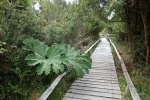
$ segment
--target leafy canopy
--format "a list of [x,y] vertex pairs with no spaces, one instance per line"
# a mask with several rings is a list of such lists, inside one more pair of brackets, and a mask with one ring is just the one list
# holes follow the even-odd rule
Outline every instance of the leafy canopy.
[[55,44],[50,47],[49,47],[42,42],[41,42],[38,40],[32,39],[34,38],[29,38],[24,41],[24,45],[25,44],[23,48],[24,50],[31,51],[31,53],[26,56],[25,60],[27,60],[29,66],[37,66],[37,74],[40,75],[43,73],[46,75],[51,74],[49,73],[53,72],[57,74],[60,72],[62,72],[66,71],[67,73],[71,72],[73,76],[78,77],[83,77],[84,73],[88,73],[90,71],[88,70],[91,66],[91,64],[92,60],[86,55],[83,55],[81,51],[67,44]]

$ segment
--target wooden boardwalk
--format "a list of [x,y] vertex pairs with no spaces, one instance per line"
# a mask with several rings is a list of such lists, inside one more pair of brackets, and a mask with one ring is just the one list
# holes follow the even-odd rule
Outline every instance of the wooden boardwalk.
[[64,100],[121,100],[122,98],[120,88],[118,82],[116,71],[113,58],[111,51],[110,45],[108,41],[104,38],[102,38],[101,42],[97,47],[91,56],[92,60],[92,67],[89,72],[89,74],[85,74],[85,75],[83,78],[76,80],[75,81],[65,95],[63,99]]

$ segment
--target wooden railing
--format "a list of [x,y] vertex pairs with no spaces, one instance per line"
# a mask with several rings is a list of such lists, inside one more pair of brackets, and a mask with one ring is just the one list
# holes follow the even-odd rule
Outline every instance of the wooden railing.
[[127,83],[127,87],[126,88],[125,93],[129,90],[133,100],[141,100],[137,92],[131,79],[129,75],[123,60],[120,55],[118,51],[115,46],[111,40],[110,38],[109,40],[115,51],[119,59],[122,69],[123,73]]
[[[57,85],[66,74],[66,72],[63,73],[56,78],[53,82],[48,88],[42,95],[38,100],[46,100],[48,97],[53,91]],[[100,39],[94,43],[89,49],[84,52],[84,54],[86,54],[97,44],[100,40]]]

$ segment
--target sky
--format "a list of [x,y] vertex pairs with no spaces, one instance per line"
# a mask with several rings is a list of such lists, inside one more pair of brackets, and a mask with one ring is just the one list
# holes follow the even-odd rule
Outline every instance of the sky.
[[71,3],[77,0],[66,0],[67,4],[69,2],[71,2]]
[[[38,1],[34,6],[36,10],[39,10],[40,5],[39,5]],[[73,3],[75,1],[79,1],[77,0],[65,0],[67,4],[68,3]],[[51,1],[53,0],[49,0]]]

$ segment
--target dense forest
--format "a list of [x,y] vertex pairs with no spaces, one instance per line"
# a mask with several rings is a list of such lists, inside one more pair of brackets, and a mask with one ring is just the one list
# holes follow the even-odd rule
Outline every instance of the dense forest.
[[[90,62],[90,58],[86,56],[82,56],[82,52],[84,51],[97,40],[100,38],[101,34],[111,34],[111,36],[115,36],[118,42],[123,42],[129,45],[132,56],[133,63],[143,70],[147,69],[146,71],[147,75],[150,75],[150,8],[150,0],[79,0],[72,3],[68,3],[64,0],[1,0],[0,3],[0,100],[36,100],[34,98],[35,94],[38,98],[43,91],[47,88],[56,76],[65,71],[70,72],[80,73],[75,75],[77,77],[83,76],[84,73],[79,70],[81,69],[75,69],[75,71],[71,71],[71,69],[65,66],[71,66],[68,64],[73,64],[77,63],[76,59],[71,58],[72,55],[78,59],[81,60]],[[46,60],[50,57],[57,60],[56,62],[52,62],[52,65],[58,67],[51,69],[47,68],[47,61],[39,62],[40,57],[35,54],[43,55]],[[65,54],[67,59],[71,60],[75,63],[72,63],[67,64],[64,58],[65,56],[61,53]],[[88,68],[84,67],[85,63],[80,61],[82,66],[88,73]],[[65,67],[61,68],[57,66],[63,66],[59,63],[63,63]],[[38,59],[37,62],[33,62],[32,59]],[[58,58],[52,56],[57,56],[59,56],[59,61]],[[88,66],[91,64],[89,62]]]

